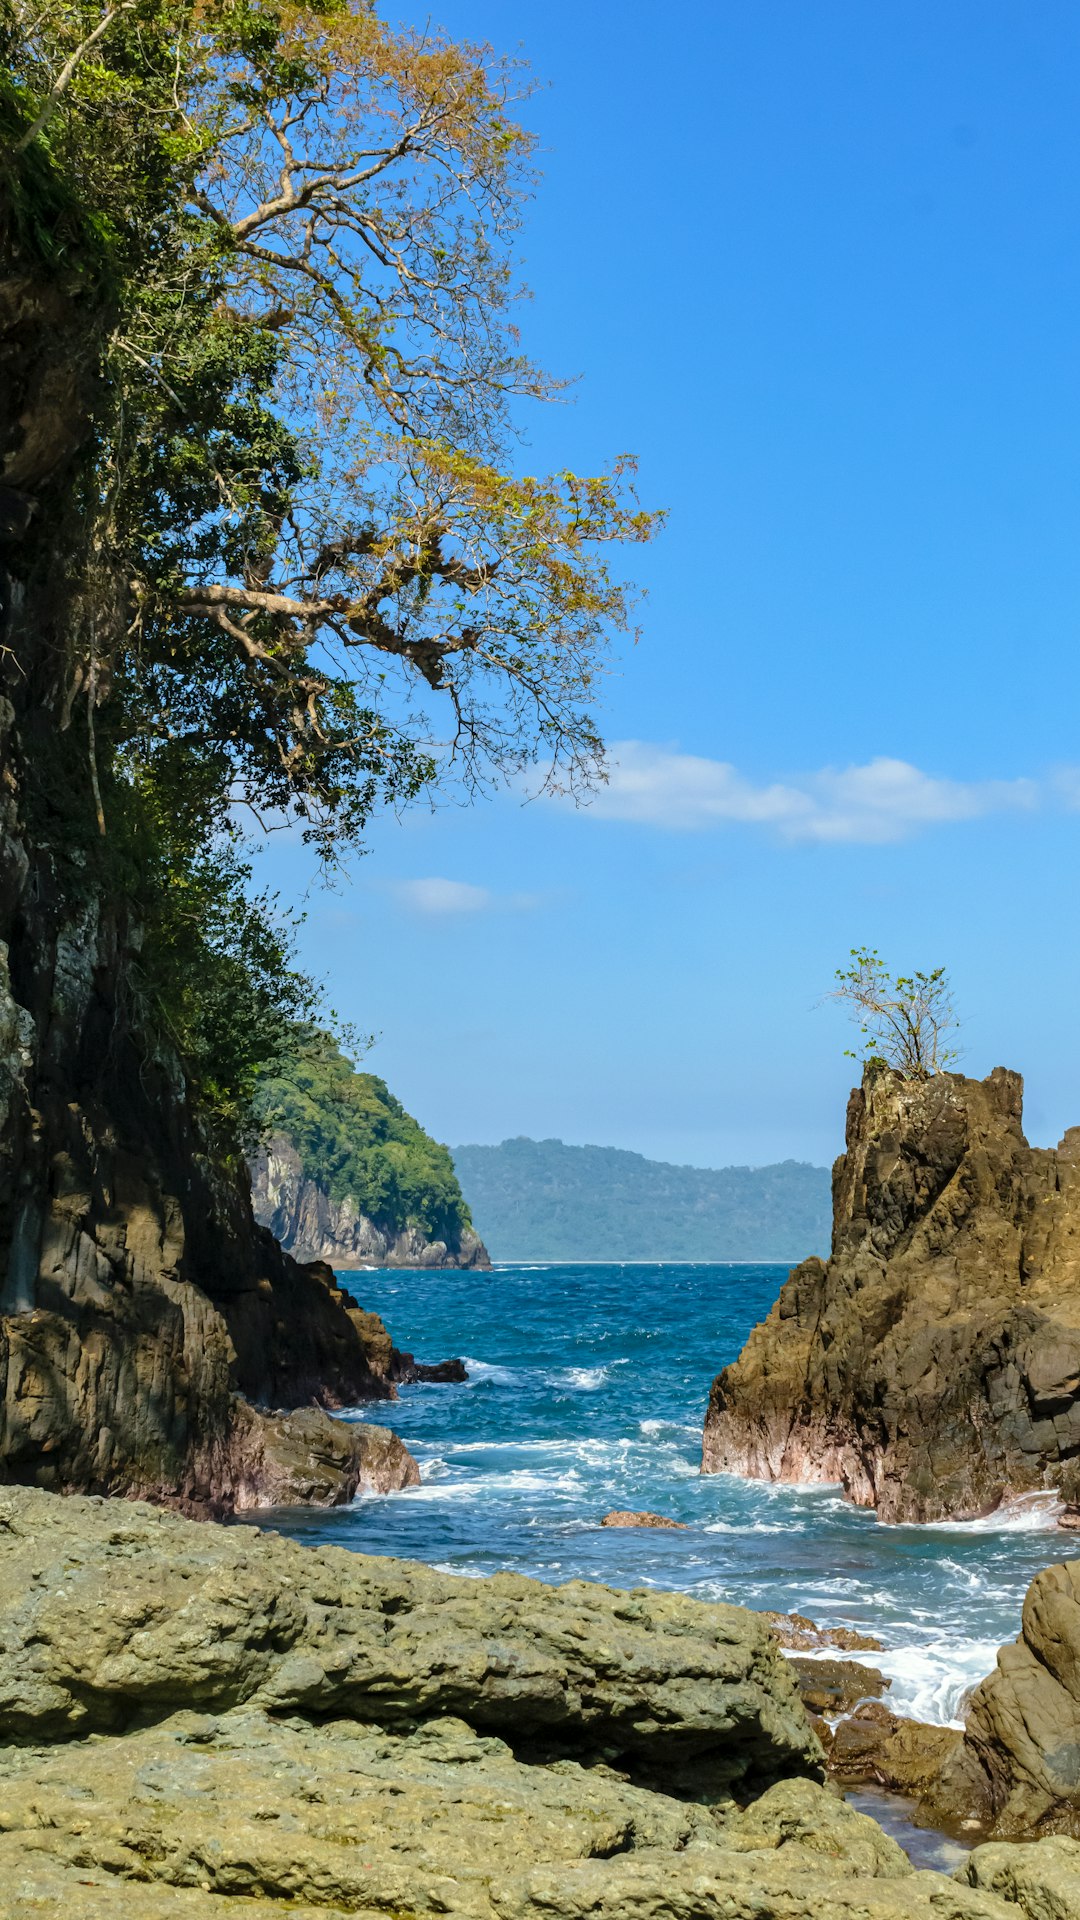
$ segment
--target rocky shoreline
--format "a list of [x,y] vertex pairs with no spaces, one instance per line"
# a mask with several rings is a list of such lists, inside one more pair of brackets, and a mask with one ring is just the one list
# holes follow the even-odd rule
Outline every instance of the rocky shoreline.
[[977,1846],[955,1877],[913,1867],[897,1843],[824,1784],[823,1755],[769,1623],[744,1609],[651,1591],[625,1593],[576,1581],[557,1589],[512,1574],[472,1580],[336,1549],[315,1550],[244,1527],[196,1523],[145,1505],[6,1488],[0,1496],[0,1876],[5,1917],[59,1912],[78,1920],[224,1920],[250,1910],[303,1916],[457,1914],[465,1920],[703,1920],[931,1920],[1060,1920],[1080,1897],[1080,1843],[1056,1837],[1023,1847]]

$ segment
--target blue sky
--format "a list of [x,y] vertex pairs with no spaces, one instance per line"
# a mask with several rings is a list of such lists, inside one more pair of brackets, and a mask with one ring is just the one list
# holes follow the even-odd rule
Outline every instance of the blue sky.
[[[588,811],[514,797],[378,823],[346,886],[309,896],[301,946],[341,1015],[382,1036],[368,1063],[432,1131],[450,1143],[553,1134],[706,1165],[794,1156],[824,1161],[840,1150],[851,1066],[842,1014],[821,1000],[852,945],[875,944],[896,968],[948,965],[963,1018],[964,1070],[981,1074],[1000,1061],[1026,1073],[1028,1136],[1047,1145],[1080,1117],[1077,870],[1080,847],[1080,172],[1080,14],[1074,4],[839,0],[677,0],[663,9],[613,0],[452,0],[438,15],[450,32],[521,50],[544,83],[525,113],[541,140],[544,178],[522,235],[526,346],[555,373],[581,376],[570,401],[529,418],[530,463],[594,469],[623,448],[638,454],[643,501],[669,509],[665,534],[631,560],[647,593],[640,644],[621,650],[601,718],[616,761],[611,786]],[[308,881],[301,849],[279,838],[259,874],[294,898]]]

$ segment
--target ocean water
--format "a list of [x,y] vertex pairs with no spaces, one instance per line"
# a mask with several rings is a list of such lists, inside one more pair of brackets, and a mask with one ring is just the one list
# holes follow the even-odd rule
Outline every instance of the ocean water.
[[[374,1271],[343,1276],[355,1296],[385,1317],[397,1343],[429,1361],[462,1354],[470,1372],[468,1385],[409,1387],[393,1405],[357,1409],[355,1417],[394,1427],[419,1460],[424,1484],[391,1496],[362,1496],[348,1509],[276,1512],[267,1523],[309,1540],[413,1558],[468,1576],[510,1568],[556,1584],[574,1578],[681,1590],[703,1598],[806,1613],[822,1625],[846,1625],[879,1635],[887,1650],[871,1659],[891,1677],[890,1705],[925,1721],[955,1724],[966,1691],[993,1666],[997,1647],[1018,1632],[1022,1598],[1034,1572],[1073,1551],[1073,1539],[1055,1528],[1053,1503],[1040,1496],[968,1524],[890,1527],[845,1503],[836,1489],[775,1487],[699,1472],[701,1430],[710,1381],[769,1309],[787,1273],[781,1266],[631,1265],[500,1266],[489,1275]],[[687,1531],[601,1529],[602,1514],[615,1508],[649,1509],[687,1523]]]

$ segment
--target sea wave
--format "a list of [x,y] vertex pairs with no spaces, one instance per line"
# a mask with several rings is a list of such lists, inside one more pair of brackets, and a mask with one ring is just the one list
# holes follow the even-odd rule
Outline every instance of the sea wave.
[[947,1520],[925,1523],[919,1531],[954,1532],[963,1534],[1056,1531],[1059,1517],[1064,1510],[1062,1499],[1054,1490],[1039,1490],[1005,1501],[991,1513],[968,1520]]

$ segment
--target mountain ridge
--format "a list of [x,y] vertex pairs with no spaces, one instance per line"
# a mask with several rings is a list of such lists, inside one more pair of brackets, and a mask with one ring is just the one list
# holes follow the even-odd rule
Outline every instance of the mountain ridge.
[[566,1143],[552,1136],[539,1142],[521,1134],[494,1145],[465,1145],[450,1149],[455,1169],[472,1213],[494,1260],[742,1260],[783,1263],[805,1256],[805,1250],[829,1245],[830,1177],[828,1170],[790,1159],[762,1167],[700,1168],[653,1160],[630,1149]]

